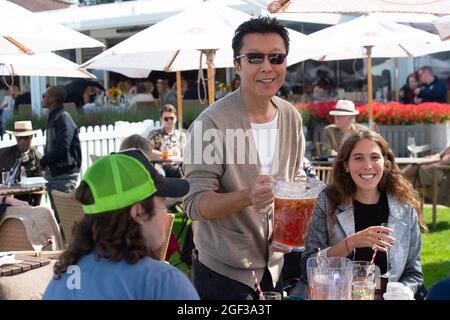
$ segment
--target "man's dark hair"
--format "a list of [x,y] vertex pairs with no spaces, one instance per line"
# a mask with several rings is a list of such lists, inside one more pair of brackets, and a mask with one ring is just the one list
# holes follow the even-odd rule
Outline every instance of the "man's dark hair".
[[434,75],[433,69],[429,66],[423,66],[419,68],[419,73],[426,71],[427,72],[431,75]]
[[140,83],[137,83],[136,88],[137,93],[147,93],[147,87],[146,83],[142,82],[138,82]]
[[283,40],[284,44],[286,48],[286,55],[289,51],[289,35],[287,29],[275,18],[265,17],[261,17],[253,18],[243,23],[236,29],[232,42],[233,55],[235,57],[239,55],[243,45],[243,39],[245,35],[253,33],[264,33],[262,34],[275,33],[280,35]]
[[174,113],[176,116],[177,111],[175,107],[174,106],[170,104],[167,104],[163,106],[160,110],[160,117],[162,117],[163,113],[166,112]]
[[62,86],[53,86],[48,89],[47,94],[48,94],[55,99],[57,104],[62,104],[65,102],[67,95],[65,88]]

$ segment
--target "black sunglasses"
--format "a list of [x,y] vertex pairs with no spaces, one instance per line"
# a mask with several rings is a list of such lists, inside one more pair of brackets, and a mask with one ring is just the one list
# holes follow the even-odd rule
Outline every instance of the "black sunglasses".
[[174,121],[175,117],[164,117],[165,118],[163,118],[165,122],[166,120],[166,122],[170,120],[173,121]]
[[272,53],[268,54],[258,53],[245,53],[235,57],[236,60],[239,59],[243,57],[247,57],[249,63],[252,64],[262,64],[264,60],[265,56],[268,56],[269,62],[272,64],[280,64],[284,63],[286,56],[286,54],[280,53]]

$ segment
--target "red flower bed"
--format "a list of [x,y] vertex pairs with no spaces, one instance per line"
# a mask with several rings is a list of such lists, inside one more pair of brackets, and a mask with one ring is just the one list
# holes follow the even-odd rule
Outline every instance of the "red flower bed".
[[[373,102],[373,121],[379,125],[407,125],[421,123],[438,123],[450,120],[450,104],[446,104],[430,102],[424,103],[418,105],[410,104],[403,104],[395,102],[381,103]],[[307,113],[312,121],[327,123],[334,123],[334,117],[329,115],[329,111],[334,109],[336,101],[324,101],[320,102],[313,102],[296,104],[297,109],[303,114]],[[355,104],[360,113],[357,117],[357,122],[368,122],[368,108],[367,104]]]

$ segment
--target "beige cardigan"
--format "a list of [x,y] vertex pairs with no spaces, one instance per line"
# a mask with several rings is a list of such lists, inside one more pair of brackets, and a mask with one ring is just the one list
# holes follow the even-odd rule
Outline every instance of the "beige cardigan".
[[[194,242],[198,251],[198,258],[206,266],[220,274],[253,287],[252,270],[256,272],[258,279],[262,279],[265,266],[269,268],[274,284],[278,281],[283,263],[283,253],[273,252],[269,245],[273,227],[273,210],[265,214],[258,213],[252,206],[223,218],[206,220],[200,214],[198,206],[202,194],[207,191],[214,191],[218,193],[226,193],[250,188],[260,173],[260,166],[248,116],[238,89],[204,110],[189,129],[183,167],[187,179],[191,186],[190,191],[185,200],[186,213],[194,220]],[[302,128],[302,121],[300,115],[290,103],[277,97],[273,97],[272,102],[278,109],[278,131],[272,170],[273,177],[305,177],[302,166],[305,144]],[[199,137],[208,140],[204,133],[209,129],[215,129],[226,137],[226,129],[242,129],[251,133],[245,137],[245,150],[237,150],[237,143],[233,145],[230,139],[215,139],[216,144],[205,141],[199,142]],[[239,156],[244,156],[245,162],[241,164],[225,164],[221,161],[211,164],[205,164],[201,157],[205,153],[229,158],[233,152]]]

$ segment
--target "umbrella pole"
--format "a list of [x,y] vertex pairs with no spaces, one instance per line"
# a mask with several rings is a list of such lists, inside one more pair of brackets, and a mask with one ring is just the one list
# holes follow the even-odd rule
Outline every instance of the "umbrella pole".
[[181,73],[180,71],[176,71],[176,75],[177,91],[177,96],[178,116],[178,128],[181,129],[183,128],[183,119],[182,100],[181,80]]
[[372,73],[372,62],[371,51],[372,47],[371,46],[367,46],[366,48],[367,52],[367,71],[368,91],[368,107],[369,127],[373,128],[374,125],[373,120],[373,94]]
[[209,105],[211,105],[214,103],[215,99],[215,85],[214,72],[211,64],[208,63],[207,73],[208,83],[208,97]]

